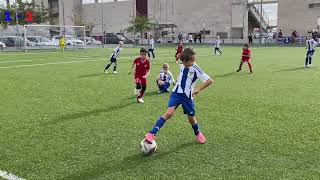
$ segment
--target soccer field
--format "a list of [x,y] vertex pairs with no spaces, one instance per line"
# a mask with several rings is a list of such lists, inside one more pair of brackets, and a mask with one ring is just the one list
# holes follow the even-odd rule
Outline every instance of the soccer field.
[[305,48],[252,48],[253,58],[254,74],[249,75],[246,63],[241,73],[235,73],[240,61],[241,47],[227,47],[223,49],[223,56],[212,56],[212,47],[195,47],[197,54],[197,64],[214,78],[214,85],[205,90],[195,98],[197,114],[201,130],[207,136],[207,143],[203,145],[197,144],[192,129],[180,107],[172,119],[159,131],[157,139],[158,151],[148,158],[140,154],[139,144],[146,132],[151,129],[157,119],[166,110],[169,94],[158,95],[155,80],[163,63],[168,62],[175,77],[180,70],[172,58],[176,50],[172,47],[158,47],[157,52],[157,59],[153,62],[144,104],[137,104],[133,92],[135,86],[131,77],[127,75],[134,58],[138,55],[139,49],[125,48],[119,58],[118,74],[104,74],[103,69],[109,59],[112,49],[90,49],[79,51],[36,53],[10,53],[0,54],[0,170],[9,172],[23,178],[40,180],[53,179],[77,180],[82,179],[241,179],[320,179],[320,55],[315,53],[313,68],[304,69]]

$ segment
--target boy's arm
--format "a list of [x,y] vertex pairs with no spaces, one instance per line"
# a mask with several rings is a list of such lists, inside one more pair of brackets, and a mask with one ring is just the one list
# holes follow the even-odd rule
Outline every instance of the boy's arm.
[[149,76],[151,68],[150,66],[150,62],[148,65],[148,71],[146,75],[144,76],[143,77],[143,78],[147,78]]
[[135,67],[135,63],[134,62],[131,68],[128,72],[128,75],[131,75],[134,71]]
[[192,95],[193,97],[197,95],[197,94],[205,89],[213,83],[213,80],[211,79],[209,79],[201,85],[197,88],[196,87],[196,91],[195,89]]

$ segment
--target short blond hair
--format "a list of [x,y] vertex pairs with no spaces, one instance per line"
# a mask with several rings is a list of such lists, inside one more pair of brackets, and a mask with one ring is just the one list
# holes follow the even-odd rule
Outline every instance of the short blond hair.
[[171,68],[170,67],[168,63],[164,63],[162,66],[162,68],[167,69]]

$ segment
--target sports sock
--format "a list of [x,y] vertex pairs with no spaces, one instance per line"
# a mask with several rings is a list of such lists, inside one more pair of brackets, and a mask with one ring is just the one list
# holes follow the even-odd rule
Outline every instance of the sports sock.
[[312,57],[309,57],[309,65],[313,64],[312,63]]
[[155,125],[154,126],[150,132],[149,130],[150,133],[156,135],[154,134],[158,134],[157,133],[160,129],[160,128],[164,127],[163,126],[166,122],[166,120],[162,117],[160,117],[157,121]]
[[308,66],[308,63],[309,59],[310,58],[306,57],[305,64],[305,66]]
[[115,63],[114,67],[114,71],[118,70],[117,69],[117,65]]
[[253,70],[252,72],[252,67],[251,63],[248,63],[249,69],[252,74]]
[[112,63],[109,63],[105,68],[105,70],[108,70]]
[[194,129],[194,134],[197,136],[200,132],[200,130],[198,124],[197,123],[193,125],[192,124],[193,131]]

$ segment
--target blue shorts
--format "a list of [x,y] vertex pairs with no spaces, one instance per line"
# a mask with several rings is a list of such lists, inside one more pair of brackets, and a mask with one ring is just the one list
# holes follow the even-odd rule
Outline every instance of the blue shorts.
[[315,50],[310,50],[312,51],[307,51],[307,55],[308,57],[312,57],[314,54]]
[[169,92],[170,83],[167,83],[166,81],[166,83],[160,86],[158,83],[158,87],[161,92]]
[[117,63],[117,59],[113,57],[111,57],[110,60],[110,62],[115,63]]
[[195,117],[195,105],[193,100],[189,98],[184,94],[174,93],[172,93],[169,100],[168,107],[174,107],[174,105],[177,109],[181,104],[184,111],[184,114],[186,114],[193,117],[194,115]]

